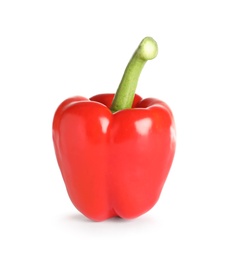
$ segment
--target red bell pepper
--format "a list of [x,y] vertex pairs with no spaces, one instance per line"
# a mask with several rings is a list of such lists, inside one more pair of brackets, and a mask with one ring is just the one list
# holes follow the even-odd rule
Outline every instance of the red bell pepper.
[[112,94],[100,94],[89,99],[78,96],[70,98],[61,103],[55,113],[53,123],[53,138],[56,156],[70,199],[76,208],[87,217],[95,221],[101,221],[116,216],[128,219],[138,217],[152,208],[158,200],[172,163],[175,151],[175,125],[171,110],[165,103],[157,99],[149,98],[143,99],[134,93],[135,91],[140,73],[146,61],[154,58],[157,54],[157,44],[152,38],[146,37],[140,44],[129,63],[126,69],[116,95]]

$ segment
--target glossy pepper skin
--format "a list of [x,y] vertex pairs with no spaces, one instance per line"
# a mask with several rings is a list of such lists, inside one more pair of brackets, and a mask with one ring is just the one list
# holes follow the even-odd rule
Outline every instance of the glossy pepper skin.
[[162,101],[152,98],[143,99],[135,93],[136,84],[140,73],[146,61],[155,57],[157,53],[157,46],[155,41],[148,36],[140,44],[127,67],[116,94],[99,94],[89,99],[79,96],[67,99],[60,104],[55,113],[53,121],[53,140],[57,160],[69,197],[76,208],[87,217],[95,221],[102,221],[117,216],[126,219],[131,219],[139,216],[150,210],[158,200],[172,164],[175,152],[176,143],[175,138],[175,125],[173,116],[169,107]]
[[138,217],[152,208],[158,200],[173,160],[175,149],[175,126],[171,109],[163,102],[153,98],[142,99],[136,94],[132,109],[122,110],[112,114],[109,108],[113,99],[114,94],[101,94],[93,97],[89,100],[83,97],[75,97],[65,100],[58,108],[54,116],[53,129],[53,137],[57,159],[70,198],[75,207],[88,218],[97,221],[101,221],[116,216],[128,219]]

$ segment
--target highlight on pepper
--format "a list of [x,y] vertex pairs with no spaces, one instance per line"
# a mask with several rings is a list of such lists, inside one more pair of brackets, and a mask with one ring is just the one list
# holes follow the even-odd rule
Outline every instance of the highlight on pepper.
[[156,98],[143,98],[136,93],[139,77],[146,62],[155,58],[158,53],[158,47],[156,41],[150,37],[145,37],[138,46],[128,64],[115,94],[111,93],[98,94],[90,98],[79,96],[70,97],[62,102],[55,112],[52,127],[53,142],[57,161],[69,197],[76,209],[85,216],[94,221],[101,221],[117,216],[126,219],[136,218],[149,211],[158,201],[172,164],[176,147],[174,118],[171,110],[166,103]]

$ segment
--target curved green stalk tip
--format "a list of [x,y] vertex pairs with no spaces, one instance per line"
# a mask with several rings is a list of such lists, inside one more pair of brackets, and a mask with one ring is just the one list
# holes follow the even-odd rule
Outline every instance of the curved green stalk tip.
[[132,107],[132,105],[140,74],[146,62],[153,59],[157,56],[158,52],[158,47],[156,41],[151,37],[145,37],[140,43],[138,47],[133,55],[126,68],[123,76],[115,95],[110,109],[114,114],[114,112]]
[[154,59],[157,56],[158,52],[158,46],[156,41],[151,37],[145,37],[141,42],[137,50],[139,57],[146,61]]

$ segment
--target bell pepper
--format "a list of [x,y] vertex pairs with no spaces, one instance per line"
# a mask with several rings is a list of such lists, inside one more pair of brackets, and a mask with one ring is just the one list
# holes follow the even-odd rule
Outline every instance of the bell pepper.
[[147,98],[143,99],[135,93],[139,77],[143,67],[147,61],[156,57],[158,52],[157,44],[152,37],[147,37],[142,40],[126,68],[116,94],[98,94],[89,99],[79,96],[71,97],[62,102],[56,110],[53,121],[53,139],[56,157],[69,196],[76,209],[88,218],[94,221],[102,221],[116,216],[126,219],[135,218],[147,212],[155,205],[159,198],[172,164],[175,152],[175,125],[172,112],[167,104],[155,98]]

